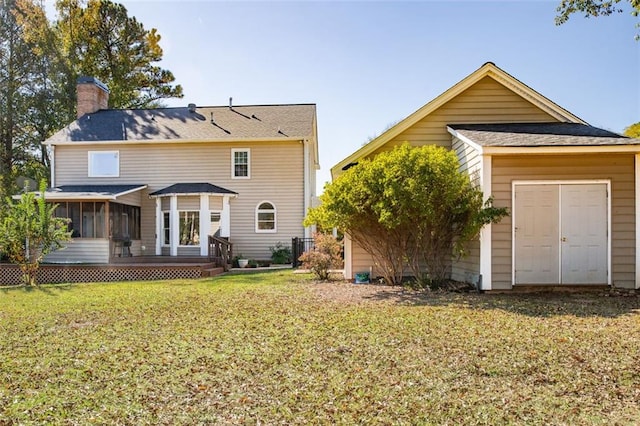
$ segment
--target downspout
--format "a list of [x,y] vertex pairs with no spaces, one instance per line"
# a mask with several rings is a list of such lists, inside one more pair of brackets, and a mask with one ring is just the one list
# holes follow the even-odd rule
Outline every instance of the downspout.
[[51,145],[51,153],[50,164],[51,168],[50,173],[51,174],[50,179],[51,185],[50,183],[51,188],[55,188],[55,145]]
[[[303,214],[303,218],[306,217],[310,204],[311,191],[310,186],[310,165],[308,139],[302,139],[303,147],[303,153],[304,175],[303,179],[304,183],[304,199],[303,203],[304,209]],[[310,238],[311,236],[310,227],[306,226],[304,229],[304,238]]]

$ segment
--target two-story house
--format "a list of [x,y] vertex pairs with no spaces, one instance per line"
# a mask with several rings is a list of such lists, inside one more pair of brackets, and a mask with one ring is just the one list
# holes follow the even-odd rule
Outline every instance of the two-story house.
[[207,256],[207,236],[214,235],[228,239],[234,244],[234,252],[255,259],[270,259],[270,248],[280,242],[286,244],[293,237],[310,236],[310,230],[303,227],[302,222],[315,194],[315,172],[319,167],[315,104],[237,106],[230,101],[226,106],[201,107],[191,104],[182,108],[132,109],[107,109],[109,89],[95,78],[81,78],[78,82],[78,118],[44,142],[51,150],[51,188],[46,194],[46,200],[59,204],[56,215],[69,218],[73,238],[66,248],[48,255],[47,262],[74,263],[105,263],[122,254],[123,244],[135,256]]

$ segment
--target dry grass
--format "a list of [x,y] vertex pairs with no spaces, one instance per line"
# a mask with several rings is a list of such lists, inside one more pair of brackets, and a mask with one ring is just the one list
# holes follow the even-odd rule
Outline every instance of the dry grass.
[[310,278],[286,271],[187,281],[74,285],[0,290],[0,424],[317,424],[635,424],[640,417],[640,325],[638,298],[607,298],[596,295],[527,295],[423,294],[382,287],[313,283]]

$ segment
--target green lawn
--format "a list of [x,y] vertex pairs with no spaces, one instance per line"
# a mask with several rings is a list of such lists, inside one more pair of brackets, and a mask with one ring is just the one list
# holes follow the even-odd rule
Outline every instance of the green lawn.
[[0,425],[21,424],[356,424],[636,424],[640,418],[640,322],[638,298],[610,298],[597,295],[477,295],[437,294],[416,298],[409,293],[392,302],[383,295],[360,303],[334,301],[316,296],[311,278],[286,271],[183,281],[45,286],[38,289],[13,288],[0,290]]

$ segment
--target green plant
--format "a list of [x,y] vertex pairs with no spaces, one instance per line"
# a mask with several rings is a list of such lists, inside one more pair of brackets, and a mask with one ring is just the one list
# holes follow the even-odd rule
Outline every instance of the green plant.
[[328,280],[331,269],[342,267],[342,259],[341,254],[342,246],[340,242],[330,234],[315,233],[314,238],[314,248],[304,253],[299,259],[302,263],[303,268],[311,270],[319,280]]
[[493,208],[490,198],[485,204],[482,191],[470,180],[469,176],[459,171],[459,163],[454,151],[434,146],[412,147],[406,143],[389,151],[382,152],[372,159],[363,160],[325,187],[319,207],[309,209],[304,225],[320,224],[324,230],[335,227],[349,234],[351,239],[373,257],[378,271],[389,285],[402,284],[405,269],[410,268],[415,279],[440,282],[446,279],[452,257],[464,254],[465,243],[475,239],[484,225],[497,222],[508,213],[506,208]]
[[271,254],[272,263],[277,264],[286,264],[292,262],[292,252],[290,246],[285,246],[282,242],[277,242],[275,246],[269,247]]
[[40,185],[40,193],[37,198],[33,192],[27,192],[25,186],[25,192],[17,202],[7,197],[7,208],[4,216],[0,221],[0,252],[5,253],[11,263],[19,264],[23,277],[23,282],[27,285],[37,285],[36,273],[40,263],[47,254],[62,247],[62,242],[70,240],[71,233],[67,229],[68,220],[55,217],[54,212],[57,205],[46,202],[44,196],[46,185],[43,180]]

